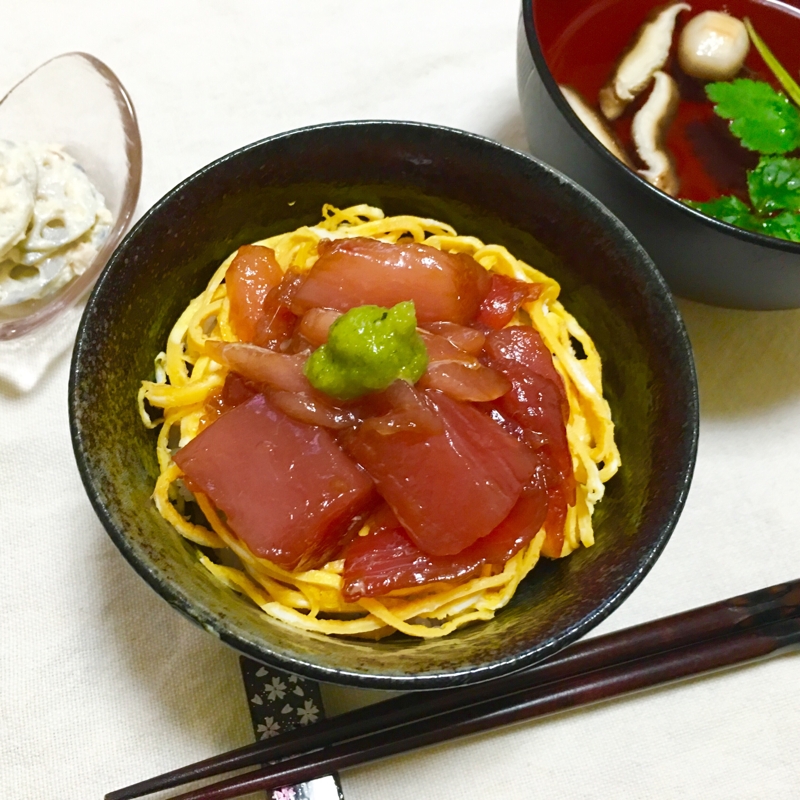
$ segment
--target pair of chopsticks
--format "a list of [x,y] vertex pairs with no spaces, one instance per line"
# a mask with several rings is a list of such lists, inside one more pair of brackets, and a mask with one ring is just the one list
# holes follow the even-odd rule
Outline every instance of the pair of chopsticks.
[[224,800],[256,791],[307,782],[342,769],[474,733],[584,705],[650,687],[784,652],[800,645],[800,581],[789,582],[574,644],[541,664],[510,675],[463,688],[410,693],[317,723],[312,728],[298,729],[275,740],[261,741],[107,794],[104,800],[126,800],[256,765],[258,769],[176,796],[172,800]]

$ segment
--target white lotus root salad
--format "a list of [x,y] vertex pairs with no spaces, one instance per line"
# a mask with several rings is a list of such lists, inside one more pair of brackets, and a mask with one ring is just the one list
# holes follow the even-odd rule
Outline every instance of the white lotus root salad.
[[103,198],[80,166],[59,145],[34,143],[20,144],[0,140],[0,307],[8,307],[47,296],[64,286],[87,269],[96,256],[111,227],[112,217]]

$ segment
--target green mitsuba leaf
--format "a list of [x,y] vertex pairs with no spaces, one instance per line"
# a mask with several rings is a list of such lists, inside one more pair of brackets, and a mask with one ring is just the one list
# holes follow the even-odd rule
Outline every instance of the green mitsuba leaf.
[[760,216],[754,213],[746,203],[734,196],[728,196],[704,202],[684,201],[689,206],[710,216],[746,230],[784,239],[795,242],[800,242],[800,214],[787,211],[771,216]]
[[749,206],[737,197],[733,196],[726,196],[703,202],[683,201],[689,206],[707,215],[733,225],[750,230],[759,230],[760,222],[754,215]]
[[766,218],[762,222],[759,231],[768,235],[788,240],[794,242],[800,242],[800,215],[786,211],[775,216]]
[[800,159],[775,156],[762,156],[757,167],[748,173],[748,185],[750,198],[754,208],[761,214],[767,214],[779,211],[800,211]]
[[776,91],[766,82],[746,79],[738,79],[730,82],[717,82],[706,85],[707,96],[715,105],[714,110],[721,118],[730,119],[730,131],[738,137],[745,148],[767,155],[786,153],[800,147],[800,110],[783,94]]

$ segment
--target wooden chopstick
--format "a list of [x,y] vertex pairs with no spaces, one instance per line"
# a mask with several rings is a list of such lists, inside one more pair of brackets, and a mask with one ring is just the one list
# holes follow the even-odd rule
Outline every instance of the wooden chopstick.
[[[516,712],[523,719],[578,705],[771,653],[771,649],[750,653],[749,647],[765,647],[773,641],[767,629],[785,619],[796,625],[800,609],[800,581],[794,581],[664,618],[573,645],[542,664],[502,677],[464,688],[409,693],[395,699],[344,714],[273,740],[259,742],[107,794],[105,800],[127,800],[233,770],[283,759],[279,765],[234,778],[237,786],[248,780],[276,781],[275,786],[304,781],[306,773],[315,775],[421,746],[511,722]],[[444,738],[424,739],[433,717],[436,731],[446,731]],[[187,794],[186,799],[233,797],[237,794]],[[305,753],[317,749],[313,764]],[[663,677],[666,663],[674,673]],[[523,700],[533,692],[533,701]]]
[[307,782],[339,770],[423,747],[599,701],[774,654],[800,646],[800,616],[764,625],[727,637],[723,637],[540,686],[436,717],[436,726],[409,724],[367,737],[348,740],[307,754],[296,755],[259,770],[177,796],[172,800],[226,800],[256,791]]

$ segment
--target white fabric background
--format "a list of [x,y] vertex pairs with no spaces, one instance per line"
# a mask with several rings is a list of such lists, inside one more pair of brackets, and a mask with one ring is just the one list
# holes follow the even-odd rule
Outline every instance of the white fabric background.
[[[25,395],[0,382],[0,565],[0,799],[99,798],[110,789],[245,742],[251,733],[235,654],[176,614],[134,574],[107,538],[86,500],[73,459],[67,425],[67,356],[59,358],[35,389]],[[460,127],[524,148],[516,97],[514,58],[518,0],[350,0],[346,3],[266,0],[140,0],[6,3],[0,26],[0,93],[50,56],[83,49],[105,60],[126,84],[137,108],[145,150],[140,214],[180,179],[236,146],[301,125],[351,118],[391,118],[429,121]],[[787,656],[771,661],[346,772],[342,778],[347,800],[407,800],[411,798],[790,798],[800,796],[800,762],[796,756],[800,715],[800,656]],[[800,554],[797,500],[800,475],[800,312],[754,313],[721,310],[681,302],[697,357],[702,397],[702,430],[696,476],[687,507],[669,546],[641,587],[600,629],[606,631],[799,576]],[[362,693],[333,688],[327,695],[335,709],[365,701]]]

